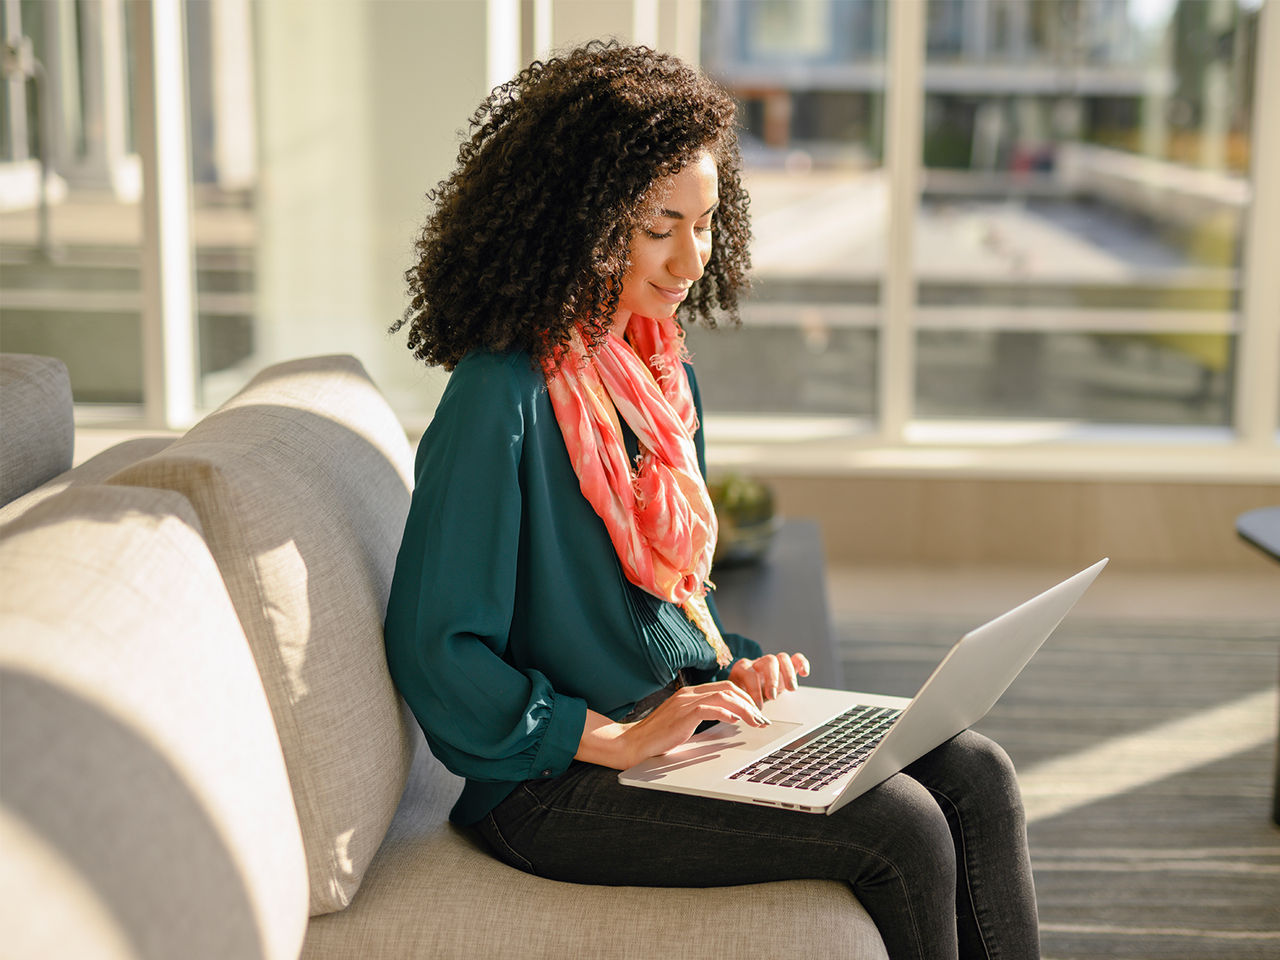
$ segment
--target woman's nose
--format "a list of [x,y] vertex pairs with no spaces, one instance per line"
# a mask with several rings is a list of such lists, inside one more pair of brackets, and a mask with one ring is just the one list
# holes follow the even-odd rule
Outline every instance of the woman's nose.
[[683,235],[668,267],[673,275],[693,282],[701,278],[710,253],[709,243],[704,243],[696,233]]

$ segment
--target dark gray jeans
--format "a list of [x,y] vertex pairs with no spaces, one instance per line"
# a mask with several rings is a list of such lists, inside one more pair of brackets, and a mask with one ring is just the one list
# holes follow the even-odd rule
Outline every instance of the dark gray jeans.
[[846,880],[878,926],[891,958],[996,958],[1034,960],[1039,957],[1037,914],[1021,800],[1011,762],[998,744],[967,730],[829,817],[621,786],[614,770],[576,761],[560,778],[524,783],[476,826],[496,856],[515,867],[538,876],[578,883],[697,887],[809,878]]

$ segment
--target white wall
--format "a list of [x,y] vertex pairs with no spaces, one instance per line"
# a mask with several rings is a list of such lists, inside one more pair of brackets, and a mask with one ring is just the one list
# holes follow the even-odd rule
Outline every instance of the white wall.
[[257,5],[261,163],[258,264],[260,361],[265,362],[311,353],[356,353],[396,407],[408,416],[433,409],[444,379],[415,361],[404,346],[404,337],[385,333],[405,306],[403,273],[411,263],[413,241],[426,213],[425,193],[453,167],[460,130],[485,93],[486,5],[482,2],[367,3],[354,0],[273,0]]
[[[519,65],[512,45],[488,41],[513,36],[507,19],[532,6],[503,0],[426,0],[422,2],[363,2],[359,0],[273,0],[257,4],[261,185],[258,200],[259,362],[264,363],[304,354],[343,352],[356,353],[410,426],[425,423],[443,388],[444,375],[418,364],[404,347],[404,334],[388,336],[385,329],[402,313],[405,301],[403,273],[413,261],[413,242],[427,213],[426,192],[451,171],[468,118],[488,91],[491,78],[511,76]],[[553,48],[562,49],[595,37],[615,36],[629,42],[639,29],[651,43],[697,55],[697,0],[554,0],[551,10]]]

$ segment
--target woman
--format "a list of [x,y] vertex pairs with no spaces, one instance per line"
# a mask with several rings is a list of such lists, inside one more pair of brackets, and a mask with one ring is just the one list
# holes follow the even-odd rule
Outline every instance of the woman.
[[717,310],[734,324],[749,265],[747,199],[740,183],[733,103],[724,92],[676,59],[641,48],[594,44],[523,71],[478,108],[455,172],[430,195],[436,206],[417,245],[419,262],[407,273],[412,299],[403,321],[416,357],[454,372],[418,452],[416,487],[392,586],[385,632],[390,670],[438,758],[467,781],[451,818],[476,828],[497,857],[522,870],[570,882],[697,886],[799,878],[845,879],[875,920],[893,957],[1037,956],[1036,916],[1020,802],[1010,763],[997,745],[965,732],[829,817],[623,787],[615,772],[683,743],[705,720],[765,725],[759,708],[808,673],[804,656],[773,653],[721,628],[707,580],[717,526],[705,486],[699,393],[675,316],[680,310],[714,327]]

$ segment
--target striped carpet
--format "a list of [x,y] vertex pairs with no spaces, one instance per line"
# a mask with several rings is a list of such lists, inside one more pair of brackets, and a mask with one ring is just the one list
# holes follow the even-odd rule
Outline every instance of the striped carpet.
[[[1059,629],[978,728],[1004,745],[1018,766],[1030,822],[1029,833],[1041,916],[1043,955],[1050,960],[1145,957],[1151,960],[1278,960],[1280,956],[1280,830],[1269,819],[1277,734],[1277,671],[1280,664],[1280,624],[1111,622],[1072,618]],[[885,617],[837,622],[846,687],[911,696],[952,642],[975,623],[931,622]]]

